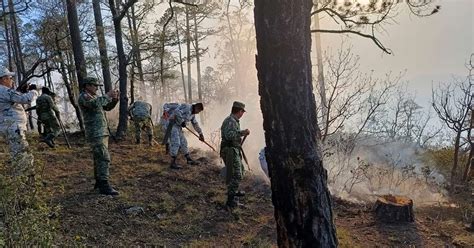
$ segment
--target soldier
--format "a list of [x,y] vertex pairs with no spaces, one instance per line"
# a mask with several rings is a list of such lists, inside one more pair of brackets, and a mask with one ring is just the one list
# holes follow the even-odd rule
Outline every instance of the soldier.
[[42,123],[44,128],[43,133],[44,137],[41,142],[45,142],[49,147],[53,148],[55,145],[54,140],[60,133],[60,124],[59,126],[60,118],[60,113],[51,95],[53,94],[48,87],[42,87],[42,94],[36,101],[36,112],[38,116],[38,120]]
[[83,117],[85,126],[86,138],[92,150],[94,163],[95,188],[98,188],[100,194],[111,195],[118,195],[119,193],[111,187],[108,181],[109,177],[109,172],[110,156],[108,150],[108,141],[107,122],[104,111],[109,111],[114,108],[118,101],[119,92],[115,90],[108,91],[105,96],[97,96],[98,87],[103,86],[98,83],[96,78],[88,77],[83,79],[83,90],[79,97],[79,105],[83,114]]
[[230,116],[225,119],[221,127],[221,146],[220,155],[225,163],[226,171],[227,194],[228,196],[226,204],[228,207],[233,208],[239,205],[238,201],[236,197],[244,196],[246,192],[238,191],[239,184],[243,177],[244,168],[242,163],[241,144],[241,137],[249,135],[250,133],[249,129],[241,130],[239,121],[245,112],[245,104],[235,101],[233,104]]
[[[182,129],[186,127],[186,123],[190,121],[193,127],[199,135],[199,140],[204,141],[204,136],[200,127],[195,117],[195,115],[200,113],[204,108],[202,103],[196,103],[194,104],[180,104],[173,108],[169,108],[167,113],[169,116],[169,121],[167,124],[165,137],[170,137],[170,146],[169,151],[172,159],[171,160],[170,168],[175,169],[179,169],[183,168],[176,163],[178,151],[179,150],[184,154],[188,165],[195,165],[199,164],[190,157],[186,139],[184,136]],[[167,105],[165,103],[164,109]]]
[[13,173],[17,175],[26,173],[28,177],[34,177],[33,156],[28,151],[28,145],[25,134],[26,130],[27,118],[22,104],[29,104],[37,98],[38,94],[36,90],[36,85],[29,85],[25,84],[21,93],[12,88],[14,83],[13,79],[14,73],[9,71],[6,67],[0,71],[0,133],[8,141],[12,161],[18,160],[25,161],[25,163],[11,163],[17,166],[22,166],[22,168],[13,168]]
[[152,107],[149,103],[139,100],[131,104],[128,110],[130,116],[133,122],[134,122],[135,130],[136,143],[140,145],[141,139],[141,129],[145,129],[146,133],[148,136],[149,145],[152,146],[153,144],[153,126],[151,118],[152,111]]

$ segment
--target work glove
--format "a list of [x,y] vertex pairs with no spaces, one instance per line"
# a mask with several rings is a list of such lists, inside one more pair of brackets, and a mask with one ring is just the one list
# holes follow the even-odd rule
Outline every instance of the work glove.
[[28,92],[29,84],[26,83],[22,85],[18,88],[16,89],[22,93],[26,93]]
[[199,140],[203,142],[205,141],[204,136],[203,134],[199,134]]
[[181,124],[181,127],[184,128],[186,127],[186,122],[183,121]]
[[36,84],[32,84],[28,86],[28,91],[35,90],[37,90],[37,88]]

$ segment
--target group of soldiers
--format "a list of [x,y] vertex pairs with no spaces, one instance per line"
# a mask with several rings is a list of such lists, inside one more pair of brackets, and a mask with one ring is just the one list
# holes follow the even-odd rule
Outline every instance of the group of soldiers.
[[[54,139],[60,134],[61,120],[59,111],[54,101],[54,93],[47,87],[42,87],[42,95],[38,97],[38,92],[35,85],[26,85],[20,89],[13,88],[15,74],[4,68],[0,73],[0,132],[9,145],[12,160],[24,157],[31,157],[25,168],[12,168],[18,171],[27,171],[29,177],[34,177],[33,157],[29,152],[25,134],[26,130],[27,118],[23,105],[30,104],[36,100],[36,106],[27,110],[36,109],[38,117],[38,124],[44,127],[41,140],[50,147],[55,147]],[[100,194],[109,195],[116,195],[120,193],[109,184],[109,170],[111,159],[108,149],[108,142],[110,133],[105,112],[113,109],[119,101],[119,90],[112,90],[101,96],[96,93],[101,85],[96,78],[87,77],[82,80],[82,89],[78,101],[83,117],[85,128],[85,136],[93,155],[95,185],[93,189],[98,189]],[[226,206],[233,208],[239,205],[238,198],[244,196],[245,192],[238,190],[243,176],[244,168],[242,162],[242,138],[250,134],[248,129],[241,130],[239,121],[245,112],[245,104],[235,101],[232,106],[231,113],[223,122],[221,128],[221,145],[220,154],[226,166],[227,199]],[[192,159],[189,152],[186,138],[182,132],[190,121],[200,140],[205,143],[204,135],[195,116],[204,110],[204,105],[200,103],[190,104],[166,103],[163,107],[163,114],[161,122],[165,133],[163,142],[166,146],[166,152],[171,156],[170,169],[182,169],[176,160],[179,152],[183,153],[188,165],[195,165],[199,163]],[[129,114],[135,126],[135,138],[137,144],[141,143],[141,130],[145,129],[148,139],[148,143],[152,146],[154,141],[153,136],[152,105],[140,100],[133,102],[129,108]]]

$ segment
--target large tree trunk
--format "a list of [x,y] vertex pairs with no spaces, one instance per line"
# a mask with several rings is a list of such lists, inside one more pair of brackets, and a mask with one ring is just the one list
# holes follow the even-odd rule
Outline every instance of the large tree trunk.
[[279,247],[337,247],[337,241],[331,206],[331,199],[327,184],[327,172],[323,167],[321,154],[318,150],[316,135],[318,128],[317,124],[315,99],[313,94],[310,51],[311,47],[310,22],[311,0],[256,0],[254,12],[258,55],[256,63],[258,72],[260,101],[264,122],[265,138],[267,146],[266,153],[270,172],[272,192],[272,199],[275,209],[278,243]]
[[83,50],[81,42],[81,39],[78,19],[76,5],[76,0],[66,0],[67,14],[68,23],[71,39],[74,56],[75,65],[77,77],[79,84],[79,86],[82,90],[82,83],[84,78],[87,77],[87,73],[85,59]]
[[120,139],[125,137],[128,126],[128,108],[127,85],[127,61],[124,50],[123,44],[121,22],[121,18],[118,18],[118,15],[114,0],[109,0],[110,9],[112,13],[115,35],[119,65],[119,86],[120,92],[119,115],[119,121],[117,129],[116,137]]
[[175,17],[176,33],[178,45],[179,56],[179,60],[181,75],[183,86],[183,90],[184,94],[185,102],[188,102],[187,94],[186,89],[186,81],[184,77],[184,73],[183,64],[182,54],[181,43],[179,33],[178,18],[177,13]]
[[92,2],[93,6],[95,23],[96,27],[96,32],[98,43],[100,57],[104,84],[105,92],[109,92],[112,88],[112,84],[110,70],[109,61],[107,51],[107,47],[104,30],[101,12],[100,5],[100,0],[93,0]]
[[188,80],[187,78],[188,84],[188,103],[192,103],[193,99],[192,98],[192,86],[191,67],[191,46],[190,42],[191,42],[190,30],[189,15],[189,11],[187,6],[185,6],[186,26],[186,35],[187,55],[187,66]]

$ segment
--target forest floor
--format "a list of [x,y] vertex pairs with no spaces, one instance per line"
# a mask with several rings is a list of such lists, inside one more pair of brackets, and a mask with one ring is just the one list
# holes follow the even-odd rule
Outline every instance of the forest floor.
[[[133,246],[150,247],[277,247],[275,223],[269,185],[257,177],[247,175],[241,186],[248,193],[243,200],[244,206],[230,213],[225,207],[226,189],[221,172],[221,167],[217,154],[195,150],[190,154],[202,164],[195,166],[186,166],[181,170],[169,170],[169,160],[162,146],[137,145],[130,142],[115,143],[110,139],[110,151],[112,159],[111,171],[111,183],[121,192],[119,197],[103,196],[93,190],[92,157],[83,139],[78,137],[71,137],[73,149],[67,149],[62,140],[57,141],[63,144],[53,149],[48,148],[45,144],[36,142],[34,136],[30,141],[37,161],[44,166],[42,178],[44,187],[47,193],[49,206],[59,208],[56,218],[58,225],[55,243],[59,246],[129,247]],[[333,199],[333,209],[340,247],[474,247],[474,234],[465,229],[462,208],[449,206],[416,207],[415,211],[416,221],[410,224],[389,225],[377,222],[374,218],[370,205],[353,204],[339,199]],[[470,191],[456,197],[462,201],[470,200]],[[179,163],[184,164],[182,157]]]

